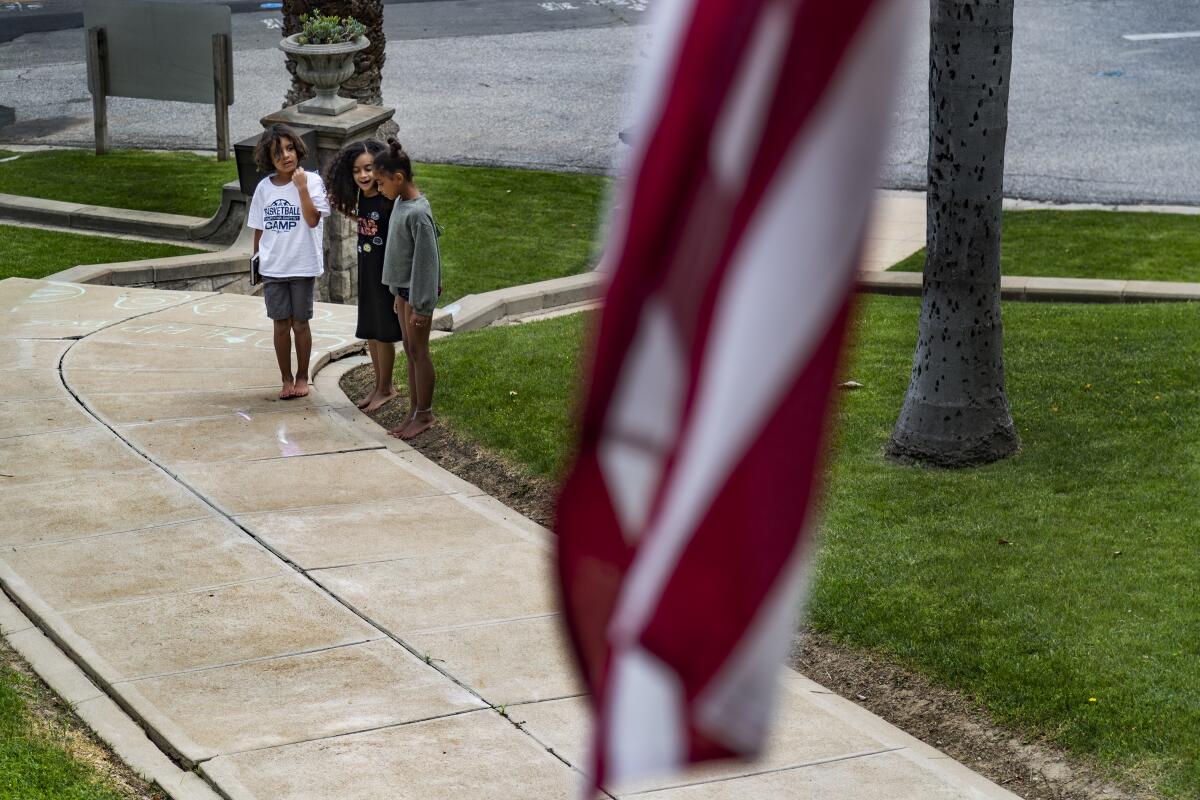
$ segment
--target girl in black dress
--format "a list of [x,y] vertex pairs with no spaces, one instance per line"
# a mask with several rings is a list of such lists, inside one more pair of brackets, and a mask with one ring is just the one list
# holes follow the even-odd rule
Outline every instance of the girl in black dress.
[[386,150],[387,146],[373,138],[344,146],[327,169],[326,181],[331,207],[357,220],[358,234],[358,315],[356,337],[367,340],[376,380],[374,388],[356,404],[367,412],[375,412],[398,394],[393,381],[395,345],[402,337],[402,331],[393,307],[393,297],[382,281],[382,266],[389,220],[394,202],[379,192],[373,170],[375,155]]

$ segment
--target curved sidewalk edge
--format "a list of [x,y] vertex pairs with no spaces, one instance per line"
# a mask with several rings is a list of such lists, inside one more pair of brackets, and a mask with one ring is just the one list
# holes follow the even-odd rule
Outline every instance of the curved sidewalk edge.
[[[384,433],[341,394],[336,378],[349,365],[331,359],[355,348],[353,307],[319,304],[313,323],[314,363],[323,364],[308,398],[279,402],[269,323],[257,298],[12,280],[0,281],[0,404],[0,504],[0,583],[35,627],[8,611],[0,619],[13,638],[51,638],[91,679],[63,689],[89,703],[115,702],[174,763],[230,800],[373,800],[379,797],[562,798],[578,794],[587,757],[588,712],[562,633],[554,590],[551,534]],[[719,764],[682,776],[622,787],[610,797],[684,800],[817,796],[830,800],[1013,800],[1014,795],[810,681],[790,672],[783,679],[779,720],[768,752],[756,763]]]

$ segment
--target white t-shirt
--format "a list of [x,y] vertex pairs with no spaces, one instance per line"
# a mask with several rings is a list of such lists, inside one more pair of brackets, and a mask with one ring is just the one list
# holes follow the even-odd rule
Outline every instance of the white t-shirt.
[[323,272],[323,221],[331,212],[323,182],[318,174],[306,171],[308,192],[314,206],[321,216],[316,227],[310,227],[303,218],[298,188],[290,181],[284,186],[274,185],[271,175],[263,179],[256,188],[248,213],[247,227],[263,231],[259,244],[260,273],[265,276],[282,278],[320,276]]

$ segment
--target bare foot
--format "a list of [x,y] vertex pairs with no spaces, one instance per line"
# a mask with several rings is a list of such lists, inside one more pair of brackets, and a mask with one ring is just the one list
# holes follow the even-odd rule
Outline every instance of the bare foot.
[[393,386],[390,392],[381,394],[376,391],[369,403],[365,406],[359,406],[367,413],[372,413],[378,410],[397,396],[397,392]]
[[378,393],[378,389],[373,389],[355,404],[360,409],[367,409],[369,405],[375,401]]
[[403,438],[402,434],[407,426],[413,422],[414,414],[410,411],[400,423],[387,431],[388,435],[398,438]]
[[435,419],[432,414],[415,416],[404,428],[397,437],[406,440],[411,439],[431,428],[435,425]]
[[295,384],[295,388],[292,397],[296,398],[309,396],[309,387],[307,379],[302,379],[298,378]]
[[282,388],[278,396],[280,400],[292,399],[295,395],[295,386],[293,382],[289,381],[283,381]]

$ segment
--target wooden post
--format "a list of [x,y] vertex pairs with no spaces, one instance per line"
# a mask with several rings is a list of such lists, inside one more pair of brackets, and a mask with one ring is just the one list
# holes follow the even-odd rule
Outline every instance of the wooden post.
[[87,31],[87,65],[89,90],[92,96],[94,125],[95,151],[98,156],[109,152],[109,135],[107,115],[108,75],[108,56],[105,29],[95,26]]
[[214,34],[212,38],[215,112],[216,116],[217,146],[217,161],[226,161],[230,158],[229,105],[228,100],[232,83],[231,71],[229,67],[231,58],[229,37],[224,34]]

